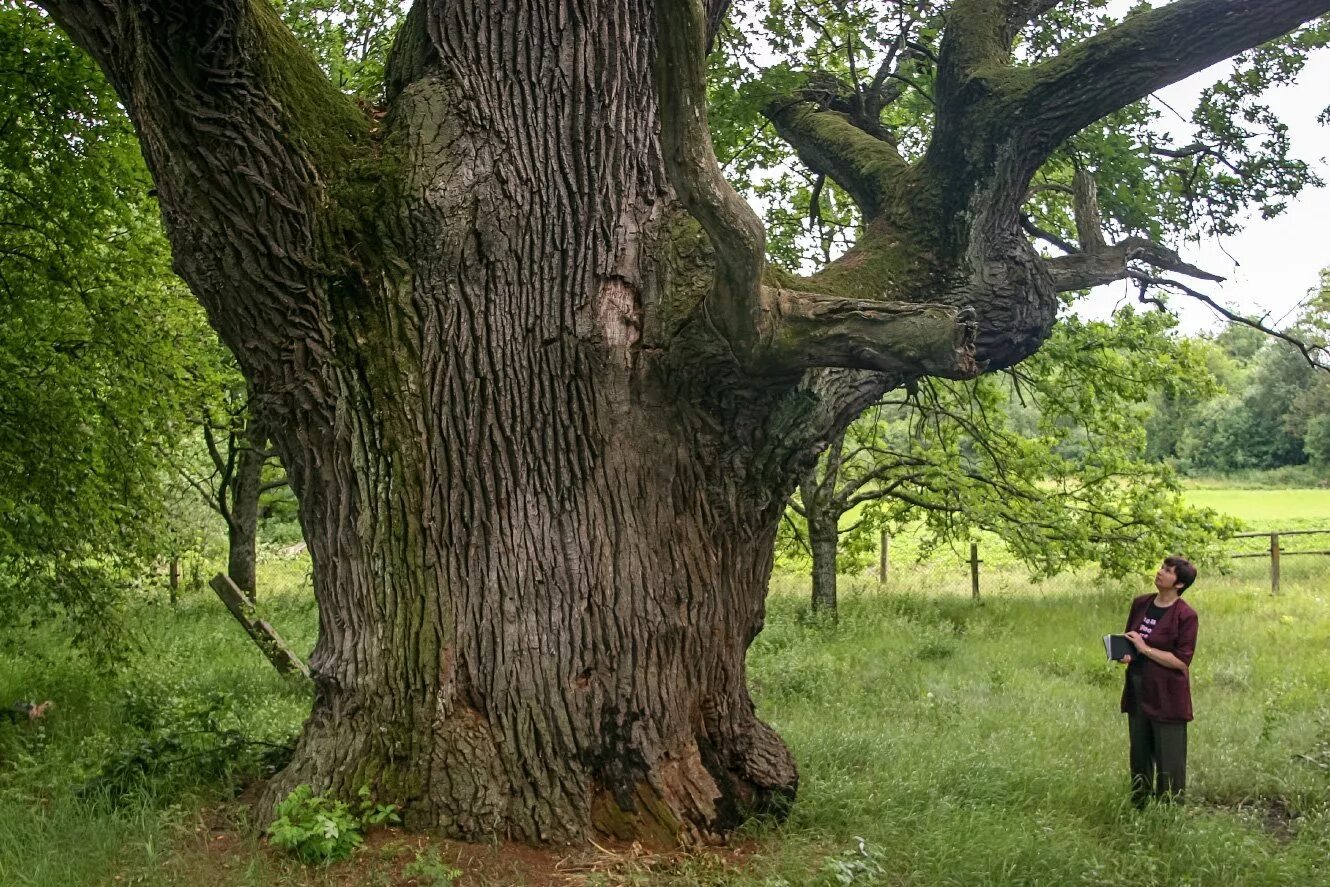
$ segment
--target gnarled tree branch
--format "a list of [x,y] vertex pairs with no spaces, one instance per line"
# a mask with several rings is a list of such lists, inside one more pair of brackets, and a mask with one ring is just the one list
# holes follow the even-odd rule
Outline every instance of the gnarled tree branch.
[[980,372],[973,356],[974,322],[969,312],[951,306],[923,303],[891,302],[849,298],[774,288],[775,318],[767,351],[780,366],[799,368],[835,366],[914,375],[925,374],[953,378],[971,378]]
[[1078,252],[1070,255],[1051,258],[1045,262],[1057,291],[1062,292],[1084,289],[1124,279],[1132,275],[1131,263],[1137,261],[1200,279],[1219,281],[1225,279],[1187,263],[1174,251],[1145,238],[1129,237],[1115,244],[1090,252]]
[[1231,323],[1249,327],[1269,336],[1285,341],[1297,349],[1308,363],[1315,368],[1330,371],[1330,347],[1314,344],[1283,331],[1275,329],[1260,321],[1239,314],[1225,307],[1212,297],[1175,280],[1159,277],[1139,271],[1131,271],[1127,276],[1141,284],[1141,301],[1156,301],[1145,295],[1146,289],[1151,286],[1172,289],[1200,302]]
[[[755,214],[722,177],[712,149],[705,111],[704,16],[700,0],[660,7],[658,78],[662,107],[662,140],[669,179],[684,206],[707,233],[716,255],[715,284],[703,308],[746,369],[761,374],[792,375],[808,368],[829,366],[966,377],[978,372],[970,352],[974,328],[959,308],[942,305],[915,305],[870,300],[867,293],[820,294],[763,286],[764,232]],[[773,111],[773,119],[806,148],[810,164],[848,186],[875,215],[895,176],[908,173],[908,167],[891,146],[858,129],[841,115],[819,112],[800,102]]]
[[714,152],[707,123],[705,63],[708,21],[702,0],[664,3],[659,7],[657,77],[661,106],[661,141],[668,178],[684,207],[701,225],[714,248],[716,265],[715,284],[704,305],[707,315],[745,363],[754,348],[761,304],[761,278],[765,261],[765,232],[755,213],[722,176]]
[[368,138],[369,125],[351,100],[337,91],[267,3],[232,0],[138,2],[134,0],[41,0],[40,4],[102,67],[136,126],[159,195],[177,269],[200,298],[223,339],[235,353],[247,375],[268,392],[288,386],[280,368],[319,362],[331,345],[324,294],[328,277],[341,259],[333,251],[356,238],[334,236],[329,184],[344,176]]
[[[1064,241],[1053,241],[1070,254],[1046,260],[1046,265],[1055,287],[1060,292],[1080,290],[1133,276],[1132,262],[1140,262],[1200,279],[1219,281],[1225,279],[1185,262],[1176,251],[1143,237],[1129,237],[1110,246],[1104,240],[1095,177],[1086,169],[1076,169],[1071,189],[1079,249],[1073,249]],[[1048,240],[1050,236],[1028,223],[1025,229]]]
[[910,167],[892,145],[874,137],[852,123],[845,114],[820,109],[810,102],[795,100],[776,100],[767,105],[763,113],[774,124],[779,135],[795,149],[801,159],[815,172],[830,177],[848,193],[858,206],[866,219],[877,218],[890,197],[902,187],[901,178],[909,175]]
[[1330,0],[1179,0],[1136,15],[1043,63],[1018,73],[1019,98],[1016,104],[1023,144],[1030,150],[1031,170],[1065,139],[1104,116],[1226,58],[1273,39],[1319,15],[1330,12]]

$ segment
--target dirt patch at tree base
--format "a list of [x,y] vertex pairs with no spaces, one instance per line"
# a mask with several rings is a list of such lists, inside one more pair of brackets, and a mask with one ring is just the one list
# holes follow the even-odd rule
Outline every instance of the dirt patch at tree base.
[[[262,884],[274,887],[417,887],[606,887],[668,883],[696,883],[698,877],[714,880],[745,868],[758,848],[754,842],[696,850],[654,851],[635,843],[597,841],[587,846],[535,847],[518,842],[466,843],[391,827],[374,827],[351,858],[328,865],[302,865],[285,851],[271,846],[248,822],[246,805],[237,803],[204,809],[188,827],[184,826],[164,868],[181,884]],[[135,883],[132,876],[115,881],[116,885]]]

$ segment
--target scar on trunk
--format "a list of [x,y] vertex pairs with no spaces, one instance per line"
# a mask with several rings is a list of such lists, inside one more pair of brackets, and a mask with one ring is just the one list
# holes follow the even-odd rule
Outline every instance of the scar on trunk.
[[597,322],[605,338],[606,344],[612,348],[632,348],[641,339],[642,314],[639,294],[634,286],[621,278],[610,278],[603,283],[600,290],[597,314]]

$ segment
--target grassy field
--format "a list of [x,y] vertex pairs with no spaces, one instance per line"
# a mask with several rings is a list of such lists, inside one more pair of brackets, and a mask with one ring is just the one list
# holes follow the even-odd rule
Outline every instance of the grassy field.
[[[280,681],[212,597],[195,593],[173,609],[154,596],[132,607],[140,648],[119,673],[97,668],[67,651],[53,629],[8,633],[0,644],[0,699],[53,698],[59,706],[44,727],[0,725],[0,885],[147,885],[447,884],[449,865],[463,870],[458,884],[818,885],[1314,885],[1330,880],[1330,601],[1321,578],[1328,566],[1290,560],[1282,597],[1270,598],[1260,563],[1225,577],[1205,577],[1188,596],[1201,615],[1187,804],[1135,813],[1126,802],[1126,735],[1117,704],[1122,674],[1103,657],[1099,636],[1119,628],[1129,599],[1149,581],[1116,584],[1080,577],[1032,588],[1015,574],[991,570],[983,605],[971,603],[965,573],[942,567],[900,569],[885,592],[861,578],[845,577],[838,625],[814,624],[805,615],[806,578],[777,576],[767,625],[750,654],[751,678],[760,711],[788,740],[802,768],[800,798],[787,822],[753,824],[724,852],[652,855],[625,850],[525,854],[513,848],[472,848],[381,832],[349,862],[307,869],[258,841],[233,793],[263,769],[266,752],[296,731],[309,704],[303,688]],[[264,594],[264,614],[302,651],[312,645],[317,617],[307,590],[294,580],[286,591]]]
[[1222,489],[1201,487],[1187,490],[1186,500],[1191,505],[1209,508],[1238,517],[1255,529],[1330,528],[1330,489]]
[[[1330,529],[1330,488],[1230,488],[1219,487],[1212,479],[1188,482],[1185,499],[1191,506],[1207,508],[1238,518],[1248,531],[1307,530]],[[919,524],[897,530],[891,539],[892,563],[907,571],[914,570],[924,542],[923,525]],[[1014,566],[1014,561],[995,534],[980,530],[972,534],[986,563],[995,566]],[[936,563],[959,563],[969,557],[968,544],[960,543],[924,554],[931,564],[923,572],[931,572]],[[1285,540],[1286,550],[1330,550],[1330,531],[1323,535],[1308,535],[1293,541]],[[1246,539],[1225,547],[1226,553],[1268,551],[1268,540]],[[782,563],[785,569],[807,570],[809,563],[801,553]],[[861,517],[855,510],[841,517],[842,529],[853,526]],[[861,565],[876,563],[876,552],[869,552],[858,558]],[[1023,577],[1016,571],[1002,578],[1005,585],[1009,578],[1023,585]],[[1066,580],[1055,579],[1051,584],[1055,587]],[[1330,561],[1326,561],[1324,569],[1330,574]]]

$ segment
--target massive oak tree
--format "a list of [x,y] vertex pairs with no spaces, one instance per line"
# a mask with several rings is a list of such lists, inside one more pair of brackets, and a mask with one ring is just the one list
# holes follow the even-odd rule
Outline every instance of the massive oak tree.
[[933,137],[921,159],[908,162],[870,121],[799,92],[771,97],[766,112],[803,159],[854,197],[866,222],[860,243],[816,275],[797,279],[766,268],[761,223],[721,176],[708,138],[704,58],[728,0],[415,0],[387,64],[385,109],[360,107],[334,88],[264,0],[39,0],[104,69],[137,128],[181,274],[238,360],[298,496],[321,614],[314,709],[289,768],[270,785],[269,801],[299,783],[344,796],[364,784],[407,810],[409,821],[468,837],[500,833],[538,841],[578,839],[592,832],[665,838],[722,832],[751,811],[778,809],[796,793],[797,767],[779,737],[756,717],[745,683],[744,652],[761,627],[772,542],[786,493],[826,440],[886,390],[927,374],[958,379],[1013,364],[1036,350],[1054,322],[1059,291],[1125,275],[1130,258],[1175,261],[1149,243],[1122,243],[1046,261],[1031,246],[1018,212],[1033,174],[1062,141],[1097,119],[1171,82],[1330,10],[1330,0],[1182,0],[1136,16],[1037,65],[1012,60],[1016,35],[1057,0],[954,0],[938,52]]

